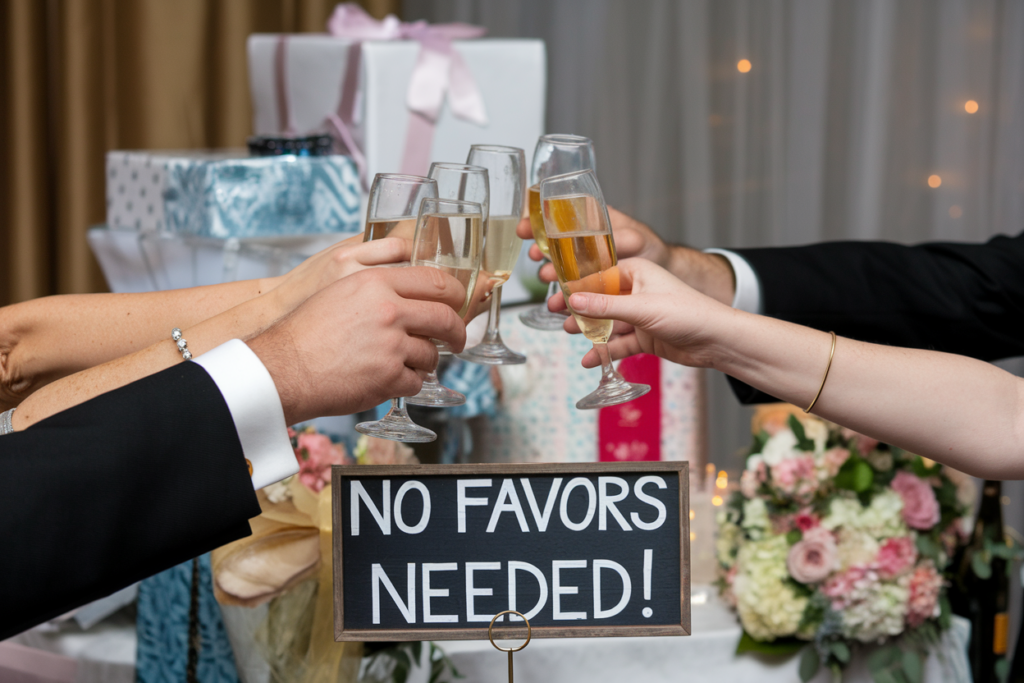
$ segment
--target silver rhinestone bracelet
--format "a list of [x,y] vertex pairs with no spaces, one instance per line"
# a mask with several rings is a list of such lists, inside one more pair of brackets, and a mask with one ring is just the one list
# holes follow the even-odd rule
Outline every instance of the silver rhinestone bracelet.
[[16,408],[12,408],[0,414],[0,435],[6,435],[14,432],[12,421],[12,418]]
[[178,351],[180,352],[184,361],[188,361],[192,359],[192,354],[187,347],[187,340],[183,338],[181,330],[175,327],[172,331],[172,340],[176,343]]

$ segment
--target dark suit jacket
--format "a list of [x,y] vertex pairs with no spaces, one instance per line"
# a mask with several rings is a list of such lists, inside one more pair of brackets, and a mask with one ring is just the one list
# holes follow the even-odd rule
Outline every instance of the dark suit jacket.
[[[763,308],[766,315],[863,341],[955,353],[987,361],[1024,355],[1024,232],[1014,237],[998,236],[983,244],[933,243],[909,246],[880,242],[835,242],[796,247],[734,250],[749,262],[760,279]],[[731,381],[739,400],[748,403],[774,399],[740,382]]]
[[248,519],[261,513],[231,416],[215,383],[200,365],[184,363],[50,417],[25,430],[0,437],[0,636],[0,640],[249,533]]

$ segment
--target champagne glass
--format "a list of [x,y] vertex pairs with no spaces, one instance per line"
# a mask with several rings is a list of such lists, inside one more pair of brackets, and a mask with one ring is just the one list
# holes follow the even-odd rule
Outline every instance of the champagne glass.
[[[396,174],[376,174],[370,189],[364,243],[390,236],[413,241],[417,219],[423,198],[437,198],[437,182],[427,177]],[[361,433],[380,438],[413,443],[433,442],[437,437],[436,433],[413,422],[406,411],[405,398],[393,398],[388,414],[379,421],[358,423],[355,428]]]
[[[468,201],[479,204],[481,209],[481,228],[483,236],[488,215],[489,197],[489,183],[487,170],[479,166],[465,164],[433,162],[427,175],[436,181],[438,186],[438,197],[446,199]],[[435,370],[429,374],[424,381],[423,388],[417,396],[407,399],[408,403],[437,407],[461,405],[465,403],[465,395],[442,386]],[[445,343],[440,343],[438,347],[440,355],[451,355],[453,350]]]
[[[539,137],[535,150],[531,169],[532,185],[529,189],[529,212],[532,231],[537,245],[547,260],[551,260],[540,204],[540,182],[549,177],[588,169],[596,171],[593,145],[591,140],[582,136],[561,134],[551,134]],[[558,288],[558,282],[551,282],[544,303],[521,314],[519,319],[526,325],[535,329],[547,331],[562,330],[565,316],[559,313],[552,313],[548,308],[548,301]]]
[[[614,242],[606,206],[593,169],[546,178],[540,185],[540,197],[545,230],[551,256],[567,306],[571,293],[584,292],[620,295],[620,283]],[[576,403],[577,409],[591,409],[621,404],[646,394],[651,389],[648,385],[628,383],[613,367],[607,345],[613,326],[611,319],[592,319],[570,309],[584,335],[592,342],[602,362],[602,378],[596,390]]]
[[[466,289],[465,298],[456,312],[463,318],[467,315],[472,301],[483,255],[484,234],[483,229],[483,209],[479,203],[457,200],[428,198],[423,200],[416,228],[411,262],[413,266],[426,266],[439,269],[456,278]],[[411,403],[435,407],[460,405],[465,403],[465,396],[437,383],[429,387],[425,381],[421,392],[407,400]],[[435,341],[440,353],[444,342]]]
[[472,145],[466,162],[487,168],[489,180],[489,215],[485,228],[486,236],[481,276],[490,278],[493,288],[486,332],[481,343],[459,354],[459,358],[476,363],[494,365],[511,365],[525,363],[526,357],[509,349],[501,339],[499,328],[502,285],[509,279],[521,251],[522,241],[516,234],[516,228],[523,215],[525,188],[525,155],[522,149],[503,146],[485,145]]

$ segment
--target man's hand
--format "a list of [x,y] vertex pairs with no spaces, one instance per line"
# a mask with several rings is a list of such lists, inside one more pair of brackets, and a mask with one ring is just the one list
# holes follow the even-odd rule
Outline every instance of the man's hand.
[[[623,259],[639,257],[657,264],[702,293],[731,306],[735,292],[735,281],[731,266],[725,258],[716,254],[707,254],[684,246],[667,244],[647,225],[609,206],[609,215],[618,258]],[[544,264],[537,275],[545,283],[554,281],[557,277],[552,264]],[[532,238],[529,220],[525,219],[517,226],[517,235],[524,239]],[[530,257],[537,262],[544,258],[537,245],[530,247]]]
[[438,354],[432,339],[447,341],[458,353],[465,345],[465,326],[453,310],[464,302],[465,289],[453,278],[433,267],[367,269],[335,282],[315,294],[293,312],[248,343],[270,372],[278,391],[288,425],[320,416],[353,414],[394,397],[416,395],[422,386],[422,376],[437,366]]
[[[593,318],[615,320],[614,337],[608,345],[614,360],[640,353],[651,353],[676,363],[698,367],[709,367],[712,363],[710,351],[717,330],[722,329],[722,322],[738,312],[697,292],[665,270],[646,260],[635,258],[618,263],[622,295],[616,296],[577,292],[571,296],[570,303],[577,313]],[[597,367],[601,362],[593,349],[583,359],[584,367]],[[581,332],[573,317],[565,322],[566,332],[575,333]],[[560,293],[555,297],[559,306],[565,307]]]

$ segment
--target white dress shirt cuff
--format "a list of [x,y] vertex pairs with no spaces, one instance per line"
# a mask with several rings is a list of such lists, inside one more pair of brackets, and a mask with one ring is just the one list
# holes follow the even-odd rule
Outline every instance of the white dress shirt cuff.
[[288,435],[282,406],[271,375],[253,351],[241,340],[233,339],[203,354],[192,361],[203,367],[217,385],[230,411],[245,458],[251,463],[253,487],[259,489],[295,474],[299,469]]
[[758,314],[762,314],[761,291],[759,280],[755,272],[748,262],[740,255],[725,249],[712,248],[704,250],[704,253],[719,254],[727,259],[733,271],[735,279],[735,292],[732,307],[746,312]]

